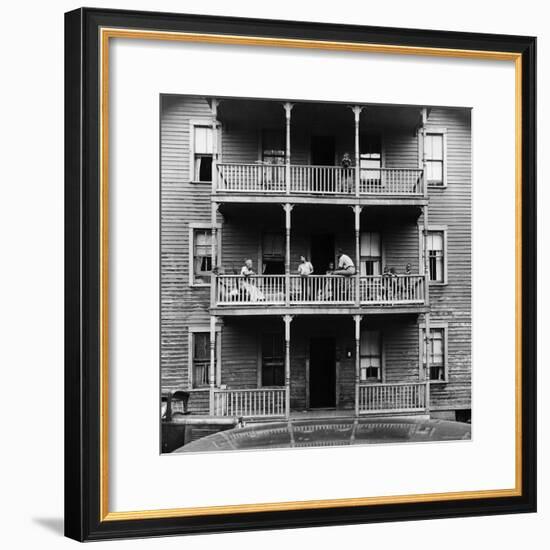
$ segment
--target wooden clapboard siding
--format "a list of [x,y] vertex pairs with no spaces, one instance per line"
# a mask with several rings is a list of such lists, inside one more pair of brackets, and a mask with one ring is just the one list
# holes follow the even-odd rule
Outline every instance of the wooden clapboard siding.
[[406,265],[410,262],[412,273],[419,273],[419,245],[417,224],[413,222],[404,222],[393,225],[386,223],[381,232],[384,264],[390,268],[394,268],[397,273],[405,273]]
[[224,325],[222,333],[222,356],[221,383],[226,385],[230,388],[257,388],[257,376],[259,345],[257,325],[252,319],[228,319]]
[[209,288],[193,288],[189,286],[189,224],[210,222],[210,185],[191,183],[189,171],[190,121],[196,119],[207,119],[211,116],[208,104],[203,98],[166,96],[162,98],[161,119],[161,270],[162,274],[161,297],[161,375],[163,388],[171,390],[188,386],[188,326],[200,324],[208,326]]
[[471,218],[471,135],[470,114],[468,110],[435,108],[430,111],[428,125],[447,128],[447,187],[443,189],[429,188],[429,225],[447,225],[447,250],[448,284],[444,286],[430,285],[431,316],[432,322],[445,321],[448,325],[448,362],[449,382],[445,384],[433,384],[431,394],[433,407],[441,409],[452,408],[470,408],[471,396]]
[[389,168],[413,168],[418,166],[418,139],[416,133],[411,129],[405,130],[397,130],[387,131],[383,133],[382,143],[384,167]]

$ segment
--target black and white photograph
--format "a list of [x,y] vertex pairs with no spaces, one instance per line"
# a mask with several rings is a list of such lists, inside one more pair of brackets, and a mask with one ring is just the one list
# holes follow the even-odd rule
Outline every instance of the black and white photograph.
[[160,354],[162,453],[175,453],[470,440],[472,425],[472,321],[471,300],[472,230],[471,107],[355,103],[163,94],[160,98],[160,300]]

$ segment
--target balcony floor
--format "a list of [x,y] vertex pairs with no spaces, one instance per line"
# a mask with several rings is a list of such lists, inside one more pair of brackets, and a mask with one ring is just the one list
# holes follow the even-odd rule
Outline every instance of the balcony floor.
[[410,304],[411,305],[358,306],[340,306],[336,305],[332,306],[300,305],[280,306],[217,306],[210,309],[211,315],[222,316],[245,316],[278,315],[292,314],[295,315],[363,315],[367,314],[371,315],[388,314],[417,314],[429,312],[429,307],[423,304]]
[[248,193],[228,192],[219,191],[212,194],[212,201],[219,203],[224,203],[281,204],[285,203],[302,204],[352,205],[369,206],[413,206],[420,207],[428,204],[428,199],[423,197],[400,196],[374,195],[356,197],[355,195],[338,195],[301,194],[295,193],[289,194]]

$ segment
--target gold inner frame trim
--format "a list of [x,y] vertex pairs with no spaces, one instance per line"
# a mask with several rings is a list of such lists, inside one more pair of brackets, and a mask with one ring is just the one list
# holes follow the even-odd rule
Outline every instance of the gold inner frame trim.
[[[167,518],[277,511],[336,508],[405,503],[447,501],[522,496],[522,413],[522,360],[521,324],[522,294],[521,290],[522,242],[521,194],[522,152],[522,71],[521,54],[508,52],[388,45],[347,42],[273,38],[244,36],[102,28],[100,34],[100,260],[100,521],[112,521]],[[187,42],[214,44],[312,49],[336,51],[357,52],[513,61],[515,66],[515,303],[515,433],[515,487],[508,489],[483,490],[386,496],[263,503],[116,512],[109,512],[109,431],[108,386],[109,332],[108,311],[109,207],[108,201],[109,189],[109,38],[117,38]]]

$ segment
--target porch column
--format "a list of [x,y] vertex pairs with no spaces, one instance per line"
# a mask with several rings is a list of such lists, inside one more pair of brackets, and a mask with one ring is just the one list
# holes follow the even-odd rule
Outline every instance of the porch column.
[[430,338],[431,334],[430,329],[430,313],[425,313],[425,342],[426,356],[425,358],[426,362],[425,375],[425,409],[427,414],[429,414],[430,408],[430,374],[431,352],[432,343]]
[[216,294],[217,284],[217,276],[219,268],[218,263],[218,229],[217,216],[219,207],[219,203],[212,201],[211,206],[211,275],[210,288],[211,308],[216,305],[217,298]]
[[286,235],[285,258],[285,302],[288,307],[290,303],[290,248],[291,226],[291,212],[294,206],[293,204],[287,203],[282,205],[285,212],[285,231]]
[[216,325],[217,317],[213,314],[210,318],[210,354],[209,377],[209,411],[210,415],[214,415],[215,411],[214,410],[215,403],[214,402],[214,393],[216,381]]
[[290,410],[290,325],[294,316],[288,314],[283,316],[283,318],[285,325],[285,414],[286,418],[289,418]]
[[360,370],[360,339],[361,325],[362,315],[353,315],[355,326],[355,417],[359,416],[359,398]]
[[425,291],[424,295],[425,303],[428,306],[430,302],[429,297],[429,287],[430,275],[429,254],[428,244],[429,226],[429,217],[428,206],[426,205],[422,207],[423,217],[423,248],[422,252],[424,261],[422,266],[424,273]]
[[426,141],[427,131],[426,132],[427,120],[427,108],[421,108],[421,119],[422,123],[420,135],[422,156],[421,159],[422,167],[423,173],[422,171],[423,190],[424,198],[428,199],[427,168]]
[[360,305],[360,285],[361,267],[360,244],[360,217],[363,206],[355,205],[351,208],[353,208],[355,216],[355,247],[356,269],[355,280],[356,286],[355,291],[355,304],[358,308]]
[[[428,312],[424,315],[425,325],[425,332],[423,342],[426,350],[425,357],[425,373],[424,371],[425,387],[426,413],[429,413],[430,383],[431,342],[430,319],[430,313]],[[429,295],[429,283],[430,279],[428,241],[428,234],[429,220],[428,207],[426,204],[423,208],[423,249],[424,261],[423,265],[424,273],[425,295],[425,302],[428,307],[430,302]]]
[[217,109],[219,104],[219,100],[213,98],[211,103],[212,125],[212,188],[212,192],[215,193],[217,189],[217,180],[218,172],[217,174],[218,151],[218,132]]
[[291,122],[291,112],[294,105],[289,102],[285,102],[283,106],[285,110],[286,126],[286,140],[285,163],[285,173],[286,193],[290,195],[290,183],[291,177],[290,170],[291,148],[290,126]]
[[352,107],[352,110],[354,114],[355,126],[355,193],[356,197],[360,197],[360,145],[359,141],[360,131],[360,115],[363,107],[357,105]]

